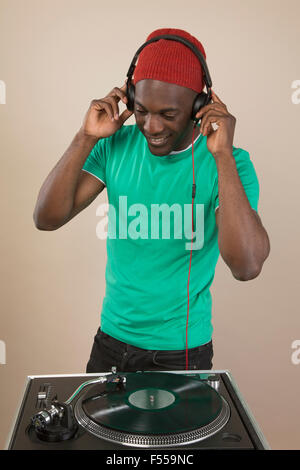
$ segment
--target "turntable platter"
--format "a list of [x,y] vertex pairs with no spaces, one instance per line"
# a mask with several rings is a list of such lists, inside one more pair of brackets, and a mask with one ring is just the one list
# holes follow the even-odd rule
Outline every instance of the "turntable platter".
[[98,385],[91,387],[89,391],[80,398],[75,407],[75,414],[79,423],[91,433],[109,440],[115,440],[129,444],[134,441],[135,445],[161,445],[185,443],[185,438],[196,440],[200,440],[216,432],[225,425],[229,418],[228,406],[222,397],[213,388],[197,379],[177,374],[167,373],[144,372],[142,373],[126,373],[126,387],[103,392]]

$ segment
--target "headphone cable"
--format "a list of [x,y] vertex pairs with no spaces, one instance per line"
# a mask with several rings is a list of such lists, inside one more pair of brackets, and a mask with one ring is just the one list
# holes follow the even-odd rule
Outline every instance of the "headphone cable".
[[193,210],[194,200],[196,192],[195,176],[194,165],[194,137],[196,126],[196,121],[194,124],[192,136],[192,153],[193,175],[192,196],[192,224],[191,245],[189,269],[187,288],[187,311],[186,332],[186,370],[188,370],[188,330],[189,310],[189,285],[190,275],[192,256],[193,233],[194,231],[193,218],[194,220],[193,214]]

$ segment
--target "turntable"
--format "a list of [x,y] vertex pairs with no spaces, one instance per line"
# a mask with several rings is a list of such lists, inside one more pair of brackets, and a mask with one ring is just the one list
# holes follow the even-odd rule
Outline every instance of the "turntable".
[[160,449],[164,450],[207,449],[269,449],[268,445],[238,389],[229,371],[173,371],[123,372],[117,373],[114,367],[111,373],[71,375],[28,376],[24,396],[8,444],[8,449],[75,450],[113,449],[126,450]]

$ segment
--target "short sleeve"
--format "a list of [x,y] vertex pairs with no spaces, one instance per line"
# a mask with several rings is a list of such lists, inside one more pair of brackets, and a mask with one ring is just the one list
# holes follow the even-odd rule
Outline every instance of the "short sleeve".
[[93,148],[87,158],[82,168],[85,171],[91,174],[97,178],[101,181],[106,185],[106,164],[108,157],[109,149],[109,145],[110,139],[106,138],[104,139],[100,139]]
[[[259,192],[259,183],[255,169],[248,152],[242,149],[233,147],[233,155],[235,159],[238,173],[242,184],[251,207],[256,211],[258,210]],[[219,207],[218,186],[216,184],[216,192],[214,206],[215,211]]]

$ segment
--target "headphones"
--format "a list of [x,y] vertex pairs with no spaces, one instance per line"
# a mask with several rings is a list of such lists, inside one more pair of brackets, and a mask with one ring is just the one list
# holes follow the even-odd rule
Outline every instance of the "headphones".
[[144,43],[137,51],[130,65],[127,75],[127,84],[126,88],[127,104],[127,108],[130,112],[134,110],[135,91],[135,86],[132,82],[132,78],[136,66],[136,62],[141,51],[149,44],[157,41],[161,39],[173,40],[181,43],[193,51],[199,60],[203,71],[203,78],[207,91],[199,93],[195,98],[192,108],[191,119],[196,123],[200,120],[195,117],[201,108],[207,105],[211,100],[211,91],[212,83],[208,68],[204,57],[194,44],[182,37],[177,35],[159,35]]

